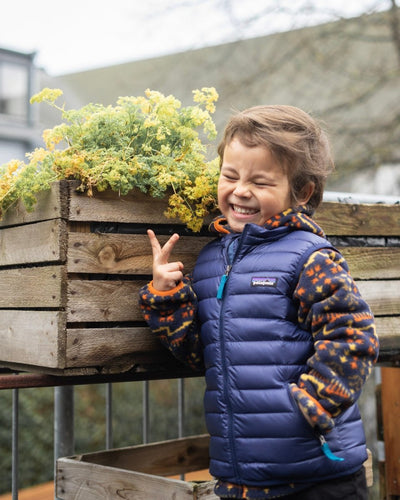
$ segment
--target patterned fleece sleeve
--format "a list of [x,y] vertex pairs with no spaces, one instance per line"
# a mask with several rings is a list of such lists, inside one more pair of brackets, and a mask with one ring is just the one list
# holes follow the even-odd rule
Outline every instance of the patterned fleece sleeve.
[[154,334],[158,337],[162,344],[179,360],[197,371],[203,370],[203,360],[198,325],[196,317],[197,305],[197,298],[190,284],[190,278],[186,277],[175,288],[167,292],[158,291],[153,286],[151,282],[142,288],[139,293],[139,303],[145,320]]
[[301,411],[311,426],[321,433],[328,433],[334,426],[334,419],[357,400],[377,358],[379,346],[376,334],[373,316],[367,304],[362,298],[348,271],[347,263],[337,251],[325,249],[311,255],[303,270],[294,294],[300,305],[298,318],[300,326],[313,334],[315,352],[308,361],[309,371],[301,375],[297,383],[291,385],[291,391]]

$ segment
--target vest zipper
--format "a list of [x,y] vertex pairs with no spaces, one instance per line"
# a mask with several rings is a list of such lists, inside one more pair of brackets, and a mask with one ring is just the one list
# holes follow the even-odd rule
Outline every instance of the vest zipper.
[[225,286],[227,280],[232,266],[231,265],[227,265],[226,268],[225,273],[221,278],[217,293],[217,299],[222,300]]
[[236,245],[234,240],[229,243],[227,250],[227,259],[228,263],[225,269],[225,273],[222,275],[220,283],[217,292],[217,299],[222,300],[226,283],[228,279],[232,266],[235,256],[240,245],[241,237],[237,245]]
[[236,449],[233,434],[233,423],[232,414],[233,416],[232,405],[228,385],[228,371],[226,361],[226,350],[224,332],[224,307],[225,303],[224,296],[224,292],[227,281],[233,265],[234,259],[237,254],[243,238],[243,232],[240,239],[235,252],[231,253],[234,247],[230,246],[227,251],[228,263],[225,270],[225,274],[222,276],[217,293],[217,299],[221,300],[221,310],[219,324],[219,334],[221,349],[221,361],[224,380],[224,397],[227,408],[228,428],[228,437],[232,458],[232,466],[234,477],[239,478],[238,466],[236,454]]
[[344,458],[340,457],[339,457],[332,452],[324,436],[320,434],[318,436],[321,446],[321,448],[325,456],[329,459],[333,461],[344,461]]

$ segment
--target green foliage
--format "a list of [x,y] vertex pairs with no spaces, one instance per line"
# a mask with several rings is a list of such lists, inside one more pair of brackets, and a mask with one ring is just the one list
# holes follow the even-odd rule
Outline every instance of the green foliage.
[[104,106],[100,104],[89,104],[77,110],[66,110],[54,103],[63,93],[58,89],[45,89],[31,98],[31,103],[45,102],[60,112],[64,122],[43,132],[44,147],[36,149],[27,155],[27,162],[12,160],[0,167],[0,216],[20,198],[29,211],[34,207],[36,193],[49,188],[53,181],[63,179],[75,179],[81,182],[79,189],[92,196],[94,188],[100,191],[110,188],[123,195],[136,188],[154,197],[170,197],[166,216],[177,217],[194,231],[200,230],[204,218],[216,205],[216,188],[219,170],[217,158],[210,162],[206,161],[207,146],[200,138],[199,129],[209,141],[216,138],[217,133],[212,117],[218,95],[213,87],[193,91],[194,105],[185,107],[173,96],[165,96],[159,92],[147,90],[144,96],[119,98],[115,106]]

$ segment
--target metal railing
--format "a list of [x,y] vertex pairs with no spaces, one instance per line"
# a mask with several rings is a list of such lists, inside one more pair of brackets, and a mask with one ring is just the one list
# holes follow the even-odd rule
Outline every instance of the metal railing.
[[[54,465],[58,457],[70,456],[74,454],[74,391],[75,385],[65,385],[69,380],[59,377],[31,374],[8,374],[0,376],[0,390],[12,390],[12,469],[11,486],[12,500],[18,500],[19,486],[19,392],[21,388],[33,388],[54,386]],[[105,382],[105,449],[111,449],[113,445],[113,382]],[[142,443],[146,445],[149,441],[150,422],[149,382],[145,379],[142,383]],[[177,402],[178,412],[178,437],[184,437],[184,379],[180,377],[177,381],[178,387],[178,398]],[[78,377],[77,383],[82,384],[88,383],[87,377]]]
[[324,201],[332,201],[344,203],[355,203],[378,204],[400,204],[400,196],[383,195],[369,194],[357,193],[343,192],[325,191],[323,198]]

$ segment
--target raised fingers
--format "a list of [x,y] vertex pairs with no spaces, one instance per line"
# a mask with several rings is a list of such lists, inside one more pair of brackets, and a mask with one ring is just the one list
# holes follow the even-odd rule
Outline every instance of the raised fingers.
[[175,233],[168,240],[162,248],[153,230],[148,230],[147,233],[149,237],[152,248],[153,256],[154,261],[157,259],[160,264],[164,264],[168,262],[171,254],[175,245],[179,239],[179,235]]
[[153,231],[149,229],[147,232],[150,242],[152,249],[153,257],[154,257],[158,256],[161,252],[161,246],[154,232],[155,231]]
[[170,256],[176,243],[179,239],[179,235],[177,234],[172,235],[165,244],[161,246],[155,234],[151,229],[147,231],[151,243],[153,255],[153,286],[157,289],[161,291],[169,290],[175,287],[178,282],[182,280],[183,276],[183,265],[180,261],[170,262],[169,261]]

